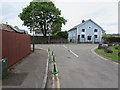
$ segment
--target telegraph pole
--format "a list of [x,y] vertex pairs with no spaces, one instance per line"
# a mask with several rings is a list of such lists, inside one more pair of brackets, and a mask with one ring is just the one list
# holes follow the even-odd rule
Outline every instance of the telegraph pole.
[[34,38],[34,30],[35,32],[34,27],[35,26],[34,19],[34,1],[33,3],[33,39],[32,37],[33,41],[33,53],[35,51],[35,47]]

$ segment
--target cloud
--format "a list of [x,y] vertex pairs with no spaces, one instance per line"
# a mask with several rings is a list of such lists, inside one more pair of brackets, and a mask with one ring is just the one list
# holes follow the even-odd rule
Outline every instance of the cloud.
[[[57,8],[58,7],[61,11],[62,13],[62,17],[63,15],[66,20],[67,18],[67,22],[65,26],[64,24],[62,30],[68,30],[74,26],[80,23],[83,19],[88,20],[86,19],[91,19],[101,26],[102,27],[108,32],[106,33],[110,32],[108,33],[117,33],[118,31],[117,27],[118,21],[117,23],[118,17],[118,7],[117,2],[57,2],[56,0],[55,4]],[[111,25],[111,23],[113,23],[116,25]]]
[[22,22],[21,19],[19,17],[15,17],[11,19],[10,18],[8,24],[9,24],[13,26],[17,26],[21,29],[25,29],[28,30],[28,28],[27,27],[22,25],[23,24],[23,20]]
[[[55,3],[56,7],[60,9],[63,17],[66,19],[67,19],[67,21],[66,25],[63,25],[62,30],[68,30],[74,26],[80,23],[84,19],[86,20],[91,18],[94,21],[109,33],[117,33],[118,29],[118,11],[118,0],[89,0],[89,2],[86,0],[55,0],[51,0]],[[33,0],[2,0],[0,1],[2,5],[2,8],[0,4],[0,11],[3,11],[1,12],[0,13],[0,18],[2,18],[2,22],[7,22],[14,26],[15,25],[23,29],[27,29],[26,27],[22,26],[22,22],[23,23],[19,18],[18,16],[21,11],[22,13],[22,8],[26,7],[29,3],[29,2]]]
[[118,2],[120,0],[51,0],[54,2]]
[[22,8],[28,5],[26,4],[28,3],[18,2],[4,2],[0,3],[2,4],[1,10],[2,8],[2,13],[3,21],[6,21],[19,15],[20,12],[22,12]]
[[31,0],[1,0],[0,2],[29,2],[33,0]]

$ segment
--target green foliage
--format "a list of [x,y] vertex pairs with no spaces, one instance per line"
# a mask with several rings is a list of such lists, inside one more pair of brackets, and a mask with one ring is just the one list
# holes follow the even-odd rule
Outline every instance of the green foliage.
[[18,31],[19,29],[19,27],[18,26],[14,26],[14,29],[15,27]]
[[105,57],[115,60],[120,61],[120,59],[118,59],[118,51],[119,50],[115,49],[115,46],[111,46],[108,48],[114,52],[112,53],[105,53],[103,49],[96,49],[96,52],[104,56]]
[[118,50],[120,49],[120,46],[115,46],[111,48]]
[[67,39],[68,37],[68,32],[66,31],[62,31],[58,32],[55,36],[57,36]]
[[120,37],[110,37],[105,39],[110,43],[115,43],[113,42],[120,43]]
[[108,34],[103,34],[104,39],[105,38],[108,38],[112,36]]
[[37,2],[40,1],[41,0],[37,0],[37,1],[36,3],[35,0],[32,2],[30,2],[30,5],[23,9],[22,14],[21,12],[19,16],[20,18],[24,23],[22,24],[26,26],[31,30],[41,30],[41,31],[45,37],[46,35],[48,30],[52,28],[53,31],[56,32],[55,30],[57,30],[54,28],[58,27],[54,24],[60,24],[59,27],[60,28],[61,28],[63,23],[64,25],[66,21],[63,17],[59,16],[61,15],[61,11],[57,8],[56,7],[51,1],[47,0],[45,0],[49,2]]

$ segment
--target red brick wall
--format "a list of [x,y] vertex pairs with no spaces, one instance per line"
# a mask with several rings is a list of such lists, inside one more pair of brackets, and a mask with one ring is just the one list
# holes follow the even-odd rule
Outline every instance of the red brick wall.
[[30,36],[29,35],[21,34],[13,32],[5,31],[3,29],[2,34],[2,58],[8,58],[8,63],[9,67],[13,65],[29,54],[31,50],[30,45]]

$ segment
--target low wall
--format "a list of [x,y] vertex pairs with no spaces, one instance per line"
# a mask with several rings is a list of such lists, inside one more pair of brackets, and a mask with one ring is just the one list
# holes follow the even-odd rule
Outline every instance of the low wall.
[[13,32],[5,31],[4,30],[0,32],[2,32],[2,58],[8,58],[8,63],[9,67],[13,65],[29,54],[31,50],[30,45],[30,36],[29,35],[21,34]]
[[[55,37],[51,36],[50,38],[50,42],[51,44],[55,44],[55,43],[57,44],[60,43],[58,44],[63,43],[68,43],[68,40],[64,38],[59,37]],[[35,44],[47,44],[48,42],[48,35],[47,37],[41,36],[35,36],[34,39]],[[31,35],[31,44],[33,41],[33,37]]]
[[0,29],[0,59],[2,59],[2,31]]

